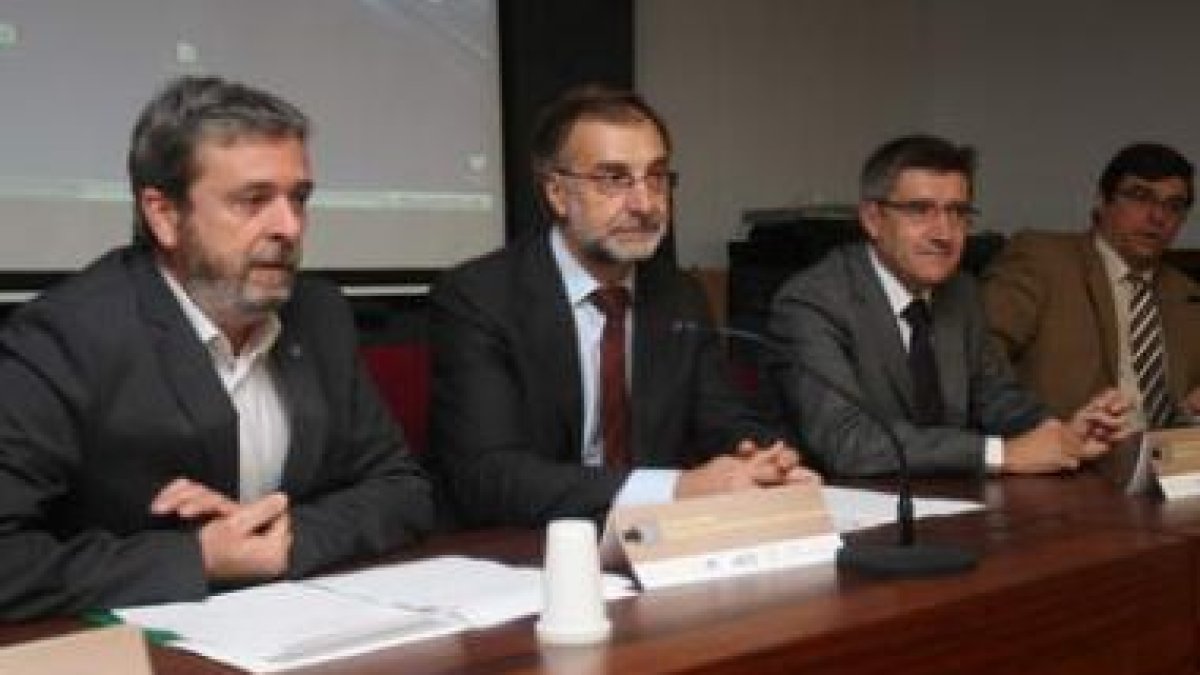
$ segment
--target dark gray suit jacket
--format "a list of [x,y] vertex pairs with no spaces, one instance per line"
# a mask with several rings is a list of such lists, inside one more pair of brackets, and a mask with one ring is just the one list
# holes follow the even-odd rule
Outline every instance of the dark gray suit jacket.
[[[1037,400],[1017,383],[987,333],[974,280],[960,272],[937,288],[933,295],[933,338],[945,404],[946,426],[920,428],[912,424],[913,388],[901,335],[880,279],[871,266],[866,243],[833,249],[822,261],[791,279],[777,292],[771,312],[770,332],[795,359],[858,396],[876,414],[888,422],[904,447],[914,476],[953,473],[982,474],[984,435],[1009,436],[1031,430],[1046,416]],[[812,455],[820,469],[831,475],[864,476],[887,474],[896,471],[895,454],[880,426],[859,408],[799,369],[776,359],[771,368],[772,379],[779,384],[800,436],[803,450]]]
[[[172,478],[185,476],[236,498],[238,487],[237,417],[209,357],[147,251],[122,248],[18,311],[0,333],[0,616],[15,617],[76,611],[85,608],[201,598],[208,592],[194,525],[149,514],[150,499]],[[291,499],[294,540],[286,576],[297,577],[349,558],[377,553],[405,544],[432,527],[432,509],[428,482],[405,452],[402,439],[357,360],[356,338],[348,308],[332,286],[302,278],[280,314],[283,330],[269,358],[290,410],[292,436],[281,488]]]
[[[576,333],[565,289],[553,258],[546,229],[539,229],[501,250],[446,273],[431,294],[434,368],[431,450],[460,517],[469,524],[541,525],[557,517],[602,517],[626,478],[625,472],[582,466],[582,390]],[[709,325],[707,306],[698,285],[663,258],[638,266],[635,289],[632,358],[632,450],[636,467],[690,467],[729,447],[741,437],[775,436],[729,383],[715,338],[672,330],[678,319]]]

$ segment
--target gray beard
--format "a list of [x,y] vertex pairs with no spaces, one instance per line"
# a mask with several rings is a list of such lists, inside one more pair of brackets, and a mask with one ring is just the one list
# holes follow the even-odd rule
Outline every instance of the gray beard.
[[640,251],[627,255],[622,255],[615,251],[602,239],[593,239],[582,242],[580,249],[582,255],[592,262],[603,265],[624,264],[629,264],[646,261],[654,255],[660,245],[665,233],[660,229],[658,240],[653,247],[645,251]]
[[245,294],[243,282],[238,281],[213,279],[206,276],[192,274],[182,285],[195,302],[218,323],[230,320],[240,323],[247,323],[260,320],[277,311],[286,301],[290,294],[290,289],[281,297],[250,298]]

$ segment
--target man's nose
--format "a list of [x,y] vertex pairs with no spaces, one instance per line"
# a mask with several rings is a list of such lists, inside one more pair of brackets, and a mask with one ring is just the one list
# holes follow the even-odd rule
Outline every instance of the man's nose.
[[284,238],[290,241],[296,241],[302,236],[306,221],[306,205],[285,197],[279,197],[272,206],[270,216],[269,231],[272,235]]
[[635,180],[628,189],[625,196],[626,207],[633,212],[643,213],[649,211],[653,206],[655,202],[655,196],[649,187],[645,178],[639,180]]
[[1170,223],[1175,216],[1172,212],[1170,206],[1166,201],[1160,200],[1155,200],[1150,203],[1148,211],[1149,220],[1154,226],[1159,228],[1164,227]]
[[937,208],[934,212],[930,221],[930,226],[929,231],[932,236],[940,240],[944,240],[952,237],[960,231],[962,226],[957,216],[947,209],[943,208]]

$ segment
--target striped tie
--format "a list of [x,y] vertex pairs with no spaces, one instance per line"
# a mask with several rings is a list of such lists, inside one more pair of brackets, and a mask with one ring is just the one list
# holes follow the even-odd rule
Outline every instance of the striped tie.
[[1133,367],[1142,396],[1142,407],[1148,428],[1159,428],[1169,425],[1173,417],[1173,404],[1166,385],[1165,358],[1160,317],[1150,281],[1139,275],[1132,273],[1126,277],[1131,284],[1133,292],[1130,305],[1130,346]]

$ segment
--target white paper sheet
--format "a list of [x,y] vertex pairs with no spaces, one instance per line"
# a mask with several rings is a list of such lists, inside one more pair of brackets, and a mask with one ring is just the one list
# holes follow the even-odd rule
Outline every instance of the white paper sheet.
[[[473,627],[486,627],[539,612],[542,605],[541,569],[509,566],[486,560],[452,556],[445,556],[427,560],[390,566],[377,567],[349,574],[329,576],[313,579],[310,583],[347,597],[355,597],[371,602],[416,610],[431,611],[457,616]],[[606,598],[610,600],[634,594],[629,579],[615,574],[605,574],[604,581]]]
[[[363,571],[290,582],[279,582],[213,596],[201,602],[176,603],[120,609],[113,612],[126,622],[179,635],[176,646],[252,672],[274,672],[358,654],[393,645],[488,626],[537,613],[541,610],[541,569],[509,566],[485,560],[449,556],[408,563],[376,567]],[[607,600],[635,594],[629,579],[609,573],[604,579]]]
[[456,618],[365,603],[298,582],[281,582],[213,596],[201,602],[175,603],[122,609],[114,612],[126,622],[148,628],[169,631],[180,636],[177,646],[253,672],[272,672],[365,652],[393,644],[464,630],[466,626]]
[[[842,533],[895,523],[897,514],[897,498],[895,494],[862,489],[830,486],[822,487],[825,502],[836,530]],[[964,500],[937,498],[914,498],[914,517],[919,518],[952,515],[984,509],[983,503]]]

